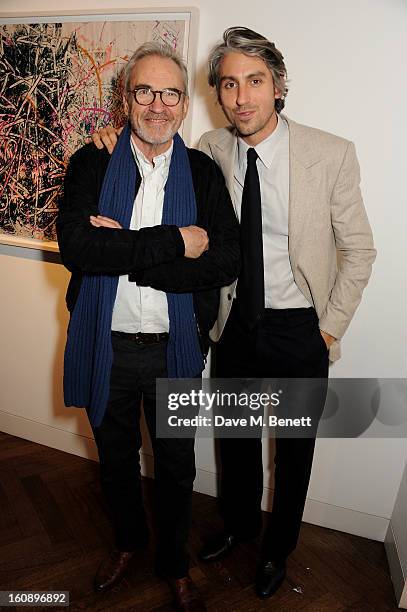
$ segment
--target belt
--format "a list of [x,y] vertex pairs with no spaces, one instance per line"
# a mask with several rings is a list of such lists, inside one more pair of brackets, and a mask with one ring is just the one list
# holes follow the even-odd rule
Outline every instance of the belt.
[[269,308],[265,308],[264,313],[264,318],[277,318],[294,319],[306,316],[310,317],[317,318],[316,310],[311,306],[309,307],[305,307],[278,309]]
[[122,338],[133,342],[140,345],[155,344],[164,341],[168,340],[169,336],[169,332],[153,333],[144,333],[140,332],[134,333],[130,333],[118,331],[112,331],[112,336]]

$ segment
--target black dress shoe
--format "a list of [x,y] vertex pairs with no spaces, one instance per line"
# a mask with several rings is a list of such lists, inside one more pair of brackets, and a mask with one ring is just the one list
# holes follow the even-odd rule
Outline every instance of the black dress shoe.
[[258,568],[256,576],[256,592],[259,597],[264,598],[269,598],[276,592],[283,582],[286,574],[286,567],[285,563],[276,563],[272,561],[263,561]]
[[103,592],[107,591],[120,583],[135,553],[133,552],[122,552],[115,550],[106,559],[101,562],[94,579],[94,587],[96,592]]
[[205,543],[198,555],[198,558],[202,561],[214,561],[227,555],[237,544],[240,540],[237,536],[223,532],[214,536]]

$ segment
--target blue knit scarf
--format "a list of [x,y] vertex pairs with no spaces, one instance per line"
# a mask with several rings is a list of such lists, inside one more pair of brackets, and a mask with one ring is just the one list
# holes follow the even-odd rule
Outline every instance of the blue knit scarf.
[[[112,314],[118,286],[118,276],[84,275],[78,297],[70,320],[64,361],[64,398],[66,406],[86,407],[91,424],[96,428],[102,422],[109,396],[110,376],[113,358],[111,339]],[[176,294],[167,292],[169,323],[169,337],[167,353],[168,378],[192,378],[203,370],[204,364],[199,342],[193,304],[193,295],[189,293]],[[103,183],[99,200],[100,214],[117,220],[123,228],[129,228],[134,202],[134,193],[138,170],[130,146],[130,128],[128,124],[123,131],[110,159]],[[169,172],[165,188],[162,223],[181,227],[196,224],[196,202],[187,150],[180,136],[175,134]]]

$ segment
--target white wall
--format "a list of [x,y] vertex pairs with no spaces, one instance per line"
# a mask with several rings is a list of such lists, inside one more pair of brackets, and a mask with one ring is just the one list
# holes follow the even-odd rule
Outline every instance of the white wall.
[[[210,48],[228,25],[245,25],[261,32],[274,40],[284,54],[292,84],[285,111],[293,119],[345,136],[356,143],[362,170],[362,185],[367,209],[373,227],[378,254],[372,278],[359,309],[343,342],[343,358],[332,370],[331,376],[352,377],[405,377],[407,372],[405,315],[407,298],[403,231],[406,226],[405,188],[402,182],[405,160],[407,89],[404,78],[406,53],[407,3],[403,0],[295,0],[275,1],[253,0],[238,7],[233,0],[195,0],[200,12],[199,37],[197,44],[197,79],[194,98],[192,145],[203,131],[225,124],[205,84],[205,59]],[[0,323],[1,351],[1,396],[0,429],[81,454],[93,453],[89,427],[81,413],[64,409],[61,398],[61,363],[66,321],[62,298],[68,275],[60,265],[20,257],[22,252],[8,247],[0,251],[2,316]],[[405,440],[357,440],[318,440],[315,464],[305,516],[306,520],[382,540],[391,515],[407,454]],[[197,442],[198,472],[197,489],[214,492],[215,464],[211,441]],[[107,13],[112,8],[131,8],[148,4],[135,0],[123,0],[119,3],[105,0],[61,0],[57,10],[98,9]],[[28,12],[52,11],[56,4],[50,0],[0,0],[0,10]],[[148,6],[171,6],[171,1],[163,0]],[[177,6],[189,6],[188,2],[178,0]]]
[[406,465],[395,504],[390,523],[386,536],[385,543],[388,560],[395,591],[397,603],[400,608],[407,609],[407,532],[405,527],[405,523],[407,512],[407,465]]

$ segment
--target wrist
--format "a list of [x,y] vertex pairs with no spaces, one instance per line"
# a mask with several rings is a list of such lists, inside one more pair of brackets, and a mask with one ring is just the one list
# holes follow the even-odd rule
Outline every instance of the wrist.
[[176,250],[176,256],[179,257],[183,257],[185,254],[185,245],[184,240],[182,234],[180,230],[181,229],[174,225],[170,226],[175,244]]

